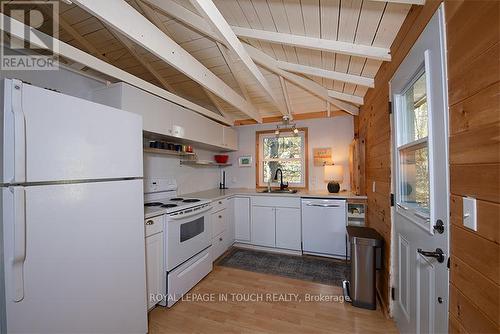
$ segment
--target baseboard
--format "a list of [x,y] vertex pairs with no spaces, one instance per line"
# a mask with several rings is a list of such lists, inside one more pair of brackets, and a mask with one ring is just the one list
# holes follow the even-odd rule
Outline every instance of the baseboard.
[[278,253],[282,254],[297,255],[302,255],[302,251],[300,251],[284,249],[270,247],[260,246],[249,244],[237,242],[236,242],[232,245],[235,247],[243,248],[248,249],[264,251]]

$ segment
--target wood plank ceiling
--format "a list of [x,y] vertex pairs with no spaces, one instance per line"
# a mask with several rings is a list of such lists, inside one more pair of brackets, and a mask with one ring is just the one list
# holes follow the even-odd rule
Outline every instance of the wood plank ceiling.
[[[177,17],[169,8],[177,8],[202,17],[189,0],[127,0],[128,4],[139,12],[256,108],[262,117],[282,116],[283,108],[294,114],[312,113],[351,109],[362,104],[363,98],[382,63],[377,59],[297,46],[289,43],[270,42],[263,38],[240,37],[241,41],[272,57],[281,71],[286,70],[287,77],[283,78],[255,61],[272,91],[273,99],[236,55],[218,40],[214,40],[215,33],[191,26]],[[252,29],[252,33],[260,31],[276,32],[325,40],[344,42],[389,49],[411,6],[406,3],[360,0],[213,0],[216,6],[228,24],[238,31],[236,27]],[[130,40],[77,5],[60,2],[60,40],[87,52],[128,72],[232,120],[247,119],[247,115],[212,93],[138,44]],[[157,5],[162,2],[171,7],[162,9]],[[297,85],[297,80],[305,80],[305,85]],[[314,89],[304,89],[310,85],[314,84]],[[73,64],[77,68],[84,67]]]

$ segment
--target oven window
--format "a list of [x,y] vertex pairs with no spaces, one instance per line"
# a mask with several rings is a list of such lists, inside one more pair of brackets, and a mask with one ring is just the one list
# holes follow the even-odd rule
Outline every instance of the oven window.
[[193,221],[185,223],[180,226],[180,241],[181,243],[190,239],[204,232],[204,217],[201,217]]

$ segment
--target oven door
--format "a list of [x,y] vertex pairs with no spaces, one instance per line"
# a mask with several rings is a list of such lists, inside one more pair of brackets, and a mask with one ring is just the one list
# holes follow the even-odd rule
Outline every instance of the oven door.
[[191,212],[174,215],[167,215],[166,227],[167,231],[166,236],[166,270],[170,271],[193,256],[210,246],[210,221],[209,217],[210,205],[204,207],[194,208]]

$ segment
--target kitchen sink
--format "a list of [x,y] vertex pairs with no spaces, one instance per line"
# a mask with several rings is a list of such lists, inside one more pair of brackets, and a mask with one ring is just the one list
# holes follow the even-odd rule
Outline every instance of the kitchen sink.
[[264,193],[283,193],[294,194],[298,192],[298,190],[294,189],[286,189],[282,190],[278,189],[273,189],[271,190],[265,189],[259,192]]

